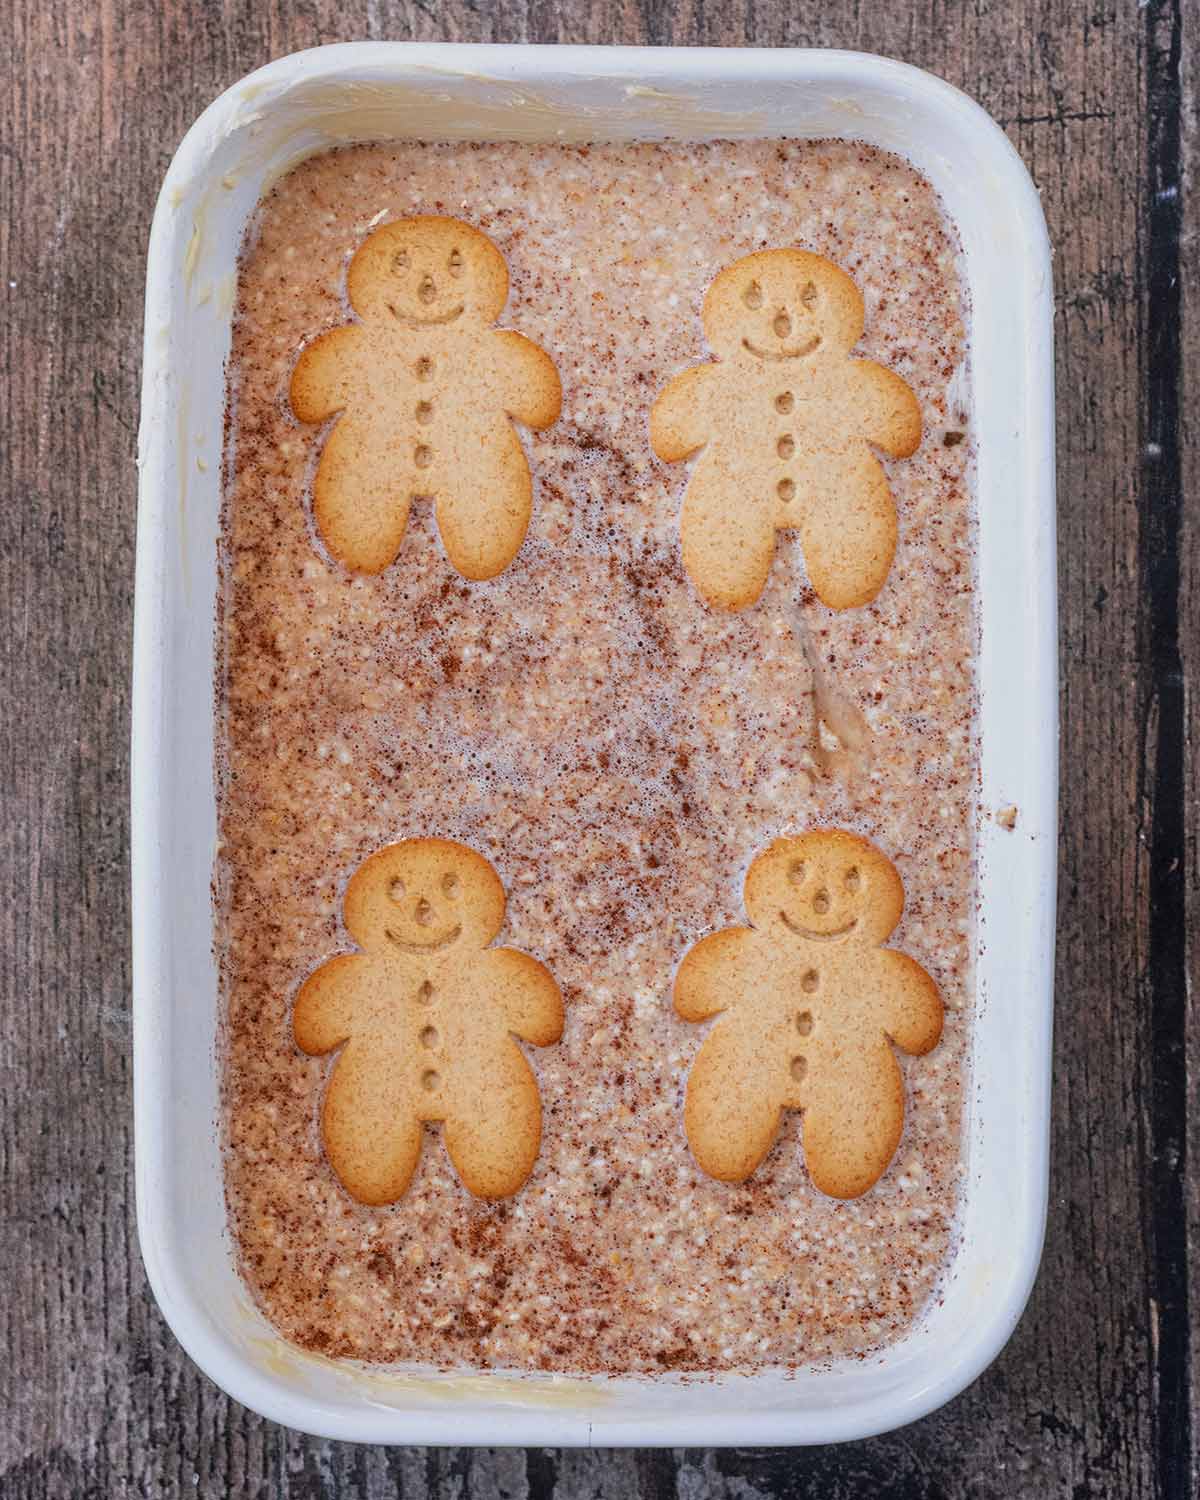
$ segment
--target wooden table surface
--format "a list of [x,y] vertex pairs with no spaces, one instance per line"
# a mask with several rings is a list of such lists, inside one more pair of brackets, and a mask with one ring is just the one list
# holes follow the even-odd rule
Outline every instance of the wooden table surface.
[[[1182,495],[1195,492],[1200,445],[1182,379],[1196,372],[1197,239],[1184,233],[1196,133],[1198,5],[1166,0],[913,0],[445,0],[127,0],[9,0],[0,107],[0,293],[5,300],[0,425],[0,975],[0,1497],[431,1497],[772,1497],[1181,1497],[1196,1476],[1195,1268],[1200,1196],[1187,1164],[1197,1128],[1190,911],[1196,866],[1195,700],[1186,691],[1200,641],[1200,547]],[[181,1353],[149,1294],[136,1246],[131,1173],[127,749],[135,509],[135,451],[145,243],[157,187],[182,133],[213,96],[249,70],[292,49],[354,38],[840,46],[875,51],[919,63],[968,90],[1003,123],[1040,185],[1056,253],[1063,778],[1051,1211],[1041,1278],[1014,1340],[976,1385],[939,1413],[901,1432],[856,1445],[815,1450],[608,1452],[377,1450],[310,1440],[265,1422],[223,1397]]]

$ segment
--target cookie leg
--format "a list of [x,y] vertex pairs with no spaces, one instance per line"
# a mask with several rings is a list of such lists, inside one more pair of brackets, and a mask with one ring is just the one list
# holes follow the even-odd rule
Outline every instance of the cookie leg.
[[745,495],[744,486],[715,464],[701,459],[690,479],[683,502],[680,525],[683,563],[693,585],[710,606],[739,611],[753,604],[761,594],[769,573],[775,546],[775,526],[766,496]]
[[423,1128],[408,1100],[391,1093],[376,1075],[369,1058],[361,1067],[356,1059],[344,1055],[335,1066],[322,1113],[322,1138],[328,1162],[347,1190],[357,1200],[372,1207],[394,1202],[404,1194],[415,1170],[421,1151]]
[[832,1197],[846,1199],[861,1196],[879,1180],[893,1158],[901,1137],[904,1113],[903,1080],[889,1049],[852,1076],[841,1075],[824,1093],[812,1097],[803,1114],[803,1143],[807,1167],[816,1188]]
[[712,1032],[700,1050],[689,1077],[684,1110],[684,1123],[689,1145],[702,1170],[720,1181],[739,1183],[750,1177],[767,1155],[776,1136],[781,1110],[779,1100],[747,1063],[736,1040],[719,1027]]
[[442,540],[451,564],[468,580],[482,581],[500,574],[512,562],[526,535],[532,510],[532,482],[528,464],[516,434],[506,419],[466,452],[458,471],[439,492],[434,510]]
[[447,1111],[442,1131],[447,1151],[466,1188],[476,1197],[490,1199],[511,1196],[523,1186],[537,1158],[541,1139],[541,1105],[536,1079],[516,1045],[511,1043],[493,1067],[481,1071],[477,1080],[464,1081],[453,1104]]
[[344,416],[335,426],[324,447],[314,484],[314,519],[327,550],[339,562],[356,572],[379,573],[396,558],[407,526],[412,487],[401,457],[372,435],[372,428]]
[[894,557],[897,535],[896,507],[883,469],[871,455],[860,464],[848,469],[841,482],[831,487],[831,493],[815,497],[807,504],[800,528],[807,572],[815,592],[825,605],[838,610],[864,605],[875,598],[887,578]]

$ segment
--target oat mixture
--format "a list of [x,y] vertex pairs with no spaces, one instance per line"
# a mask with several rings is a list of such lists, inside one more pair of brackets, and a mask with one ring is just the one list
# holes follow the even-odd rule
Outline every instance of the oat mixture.
[[[930,185],[899,159],[847,142],[742,142],[677,146],[398,145],[349,148],[305,161],[262,204],[242,264],[232,351],[223,561],[218,931],[226,1004],[223,1051],[228,1203],[244,1274],[263,1311],[288,1339],[331,1355],[456,1366],[586,1371],[713,1371],[797,1363],[874,1347],[901,1334],[935,1292],[953,1241],[970,1008],[976,794],[973,520],[960,390],[966,342],[955,245]],[[563,987],[567,1025],[560,1045],[528,1050],[545,1107],[541,1154],[526,1188],[506,1202],[476,1202],[461,1187],[432,1126],[409,1193],[390,1209],[362,1208],[339,1185],[322,1157],[317,1118],[330,1059],[302,1055],[289,1028],[296,988],[319,963],[352,946],[341,924],[341,893],[359,862],[388,842],[431,833],[474,845],[495,865],[510,895],[502,941],[540,957]],[[944,1041],[925,1059],[901,1058],[909,1096],[904,1140],[884,1179],[856,1202],[822,1197],[805,1175],[799,1115],[789,1114],[768,1160],[744,1186],[727,1186],[702,1175],[688,1150],[680,1114],[686,1075],[706,1030],[675,1017],[672,975],[687,948],[707,931],[745,920],[740,891],[748,861],[776,835],[827,823],[864,832],[898,865],[908,905],[893,940],[935,976],[947,1007]],[[526,333],[553,356],[565,386],[562,419],[541,435],[522,432],[536,480],[532,526],[516,561],[493,582],[467,584],[446,563],[427,502],[415,503],[399,560],[378,577],[355,577],[327,559],[311,526],[310,491],[319,435],[290,416],[287,381],[302,343],[346,318],[346,262],[373,223],[412,213],[460,215],[491,235],[508,261],[512,291],[500,324]],[[854,275],[867,304],[861,352],[897,370],[919,395],[926,435],[914,459],[887,464],[901,522],[895,566],[875,604],[833,615],[813,599],[793,533],[781,533],[770,583],[758,605],[738,616],[704,608],[680,567],[677,517],[687,466],[659,464],[647,443],[647,409],[670,376],[706,357],[698,312],[716,271],[748,251],[794,243],[827,255]]]

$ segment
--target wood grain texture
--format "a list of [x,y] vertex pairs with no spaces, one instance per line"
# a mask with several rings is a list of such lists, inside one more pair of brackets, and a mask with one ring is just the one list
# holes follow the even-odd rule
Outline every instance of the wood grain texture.
[[[943,1497],[947,1500],[1186,1496],[1196,1483],[1198,1174],[1198,1016],[1188,980],[1197,970],[1197,694],[1189,696],[1200,639],[1200,562],[1193,498],[1200,493],[1200,426],[1183,393],[1197,388],[1199,262],[1189,187],[1196,170],[1197,7],[1182,0],[1024,0],[870,5],[854,0],[497,0],[267,0],[205,4],[202,0],[10,0],[0,102],[0,284],[4,383],[0,390],[0,1089],[0,1497],[93,1497],[594,1497]],[[1063,775],[1052,1205],[1042,1277],[1014,1341],[977,1384],[943,1411],[902,1432],[853,1446],[812,1451],[581,1453],[364,1449],[310,1440],[265,1423],[221,1396],[183,1356],[152,1304],[135,1244],[130,1151],[127,739],[138,376],[144,248],[157,185],[185,127],[221,88],[261,62],[303,46],[359,37],[836,46],[878,50],[925,66],[965,88],[1002,120],[1040,185],[1056,248]]]
[[[1200,833],[1196,810],[1200,805],[1200,763],[1194,750],[1200,742],[1200,696],[1195,692],[1195,673],[1200,667],[1200,549],[1197,545],[1195,497],[1200,493],[1200,414],[1194,401],[1184,401],[1179,420],[1180,493],[1190,498],[1181,545],[1180,636],[1185,684],[1184,836],[1183,863],[1186,934],[1185,963],[1188,984],[1185,1055],[1189,1060],[1200,1057],[1200,997],[1192,978],[1200,972]],[[1193,1486],[1198,1487],[1200,1440],[1200,1287],[1200,1258],[1193,1247],[1200,1246],[1200,1147],[1200,1067],[1189,1061],[1186,1082],[1187,1135],[1185,1139],[1186,1245],[1191,1248],[1188,1271]],[[1197,390],[1200,372],[1200,241],[1195,233],[1194,209],[1181,200],[1184,217],[1180,241],[1180,279],[1182,311],[1181,389]],[[1200,165],[1200,57],[1187,34],[1181,52],[1182,145],[1180,187],[1193,182]]]

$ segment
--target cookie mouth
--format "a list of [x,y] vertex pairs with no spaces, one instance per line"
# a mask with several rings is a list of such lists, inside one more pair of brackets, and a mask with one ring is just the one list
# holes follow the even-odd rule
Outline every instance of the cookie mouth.
[[385,929],[385,934],[391,943],[402,951],[414,953],[429,953],[441,950],[449,946],[457,940],[461,933],[461,924],[458,924],[444,937],[425,942],[409,942],[401,939],[390,929]]
[[393,305],[387,304],[389,310],[398,322],[411,326],[422,327],[448,324],[461,316],[465,309],[465,304],[460,303],[454,308],[443,314],[436,314],[423,317],[399,313]]
[[808,929],[793,920],[781,909],[779,913],[780,918],[786,927],[795,934],[809,941],[824,942],[833,942],[845,937],[851,933],[858,925],[858,919],[853,919],[842,927],[827,933],[823,933]]
[[743,347],[755,357],[761,360],[782,361],[805,357],[815,351],[822,342],[821,335],[815,335],[804,344],[776,350],[769,350],[761,348],[744,337],[742,341]]

